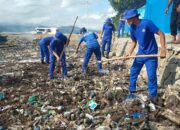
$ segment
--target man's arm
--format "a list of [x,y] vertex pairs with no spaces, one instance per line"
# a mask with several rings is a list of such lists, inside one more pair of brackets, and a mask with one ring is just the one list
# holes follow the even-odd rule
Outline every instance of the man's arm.
[[115,42],[115,31],[113,31],[113,42]]
[[163,32],[162,31],[158,31],[157,34],[158,35],[160,36],[160,41],[161,45],[160,52],[160,56],[161,58],[165,58],[166,56],[166,51],[165,40],[165,36]]
[[170,4],[171,5],[173,0],[168,0],[168,1],[165,11],[166,15],[168,12]]
[[93,34],[96,39],[98,39],[98,37],[96,33],[94,31]]
[[102,39],[104,31],[103,29],[100,35],[100,39]]
[[113,42],[115,42],[115,26],[113,24],[113,35],[112,33],[113,37]]
[[80,36],[82,37],[80,38],[78,46],[76,50],[76,53],[78,53],[78,50],[81,44],[84,40],[84,36]]
[[104,23],[101,34],[100,35],[100,36],[101,41],[104,33],[105,25]]
[[57,62],[61,61],[60,60],[60,58],[54,50],[53,53],[53,54],[56,58]]
[[137,44],[137,41],[132,40],[132,42],[129,49],[126,54],[125,57],[126,57],[130,56],[133,52]]
[[78,50],[81,44],[81,43],[80,41],[76,50],[76,53],[78,53]]
[[177,8],[177,12],[180,13],[180,3]]

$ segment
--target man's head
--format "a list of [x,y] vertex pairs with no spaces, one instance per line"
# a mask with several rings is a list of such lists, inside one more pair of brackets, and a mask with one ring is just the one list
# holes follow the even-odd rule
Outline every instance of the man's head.
[[131,10],[127,10],[124,14],[124,17],[127,21],[129,25],[135,24],[136,25],[139,19],[139,15],[140,15],[137,10],[138,9],[129,9]]
[[80,34],[83,34],[87,32],[87,29],[84,27],[80,29]]
[[59,29],[57,27],[56,32],[59,32],[61,30]]
[[111,18],[107,18],[105,22],[106,23],[112,23],[112,19]]
[[61,39],[63,36],[64,35],[60,32],[56,32],[55,36],[57,39]]

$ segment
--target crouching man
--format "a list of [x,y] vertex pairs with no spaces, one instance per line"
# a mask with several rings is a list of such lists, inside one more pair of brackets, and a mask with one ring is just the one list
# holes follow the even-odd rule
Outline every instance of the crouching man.
[[61,60],[62,75],[59,76],[60,80],[64,79],[67,75],[66,59],[65,53],[64,51],[60,60],[60,56],[62,52],[64,47],[68,40],[67,41],[67,37],[60,32],[56,32],[55,36],[51,42],[50,45],[50,60],[49,73],[50,79],[54,79],[54,72],[55,66],[55,62],[57,62],[57,64],[61,64],[60,63]]

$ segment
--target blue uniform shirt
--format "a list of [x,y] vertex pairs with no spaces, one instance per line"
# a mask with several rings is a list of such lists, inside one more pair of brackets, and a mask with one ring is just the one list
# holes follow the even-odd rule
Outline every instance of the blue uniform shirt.
[[151,21],[150,20],[146,20],[142,19],[138,25],[131,25],[130,30],[131,39],[134,41],[137,41],[139,45],[138,52],[137,54],[139,55],[140,54],[156,54],[158,53],[158,49],[154,34],[158,32],[159,30],[155,24]]
[[112,32],[115,31],[115,28],[113,24],[111,23],[105,23],[103,26],[103,39],[106,40],[111,40],[112,38]]
[[125,24],[125,20],[120,20],[119,22],[119,26],[124,26]]
[[46,46],[50,45],[50,43],[53,39],[53,37],[47,37],[43,38],[39,41],[40,45],[46,45]]
[[87,48],[98,47],[99,47],[98,41],[97,40],[98,36],[93,32],[88,32],[86,33],[80,37],[80,39],[79,43],[84,42],[82,41],[86,42]]
[[53,55],[53,51],[57,53],[59,55],[60,55],[64,47],[64,45],[67,41],[67,37],[63,35],[59,38],[53,38],[53,39],[50,44],[51,55]]

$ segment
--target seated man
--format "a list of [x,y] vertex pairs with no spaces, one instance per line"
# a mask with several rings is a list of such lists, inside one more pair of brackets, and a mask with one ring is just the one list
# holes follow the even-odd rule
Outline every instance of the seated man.
[[87,46],[86,48],[86,52],[85,54],[83,63],[82,68],[83,72],[86,73],[87,71],[87,66],[90,59],[93,53],[95,54],[98,64],[98,71],[100,72],[102,71],[101,56],[100,46],[97,40],[98,37],[97,36],[94,32],[87,32],[86,28],[84,27],[80,30],[80,34],[82,34],[82,35],[79,42],[76,52],[77,54],[78,52],[78,50],[80,45],[83,41],[86,42]]
[[49,71],[50,79],[54,79],[54,75],[53,75],[55,67],[55,61],[57,61],[58,65],[61,59],[62,71],[63,74],[60,77],[61,80],[65,78],[67,75],[66,60],[65,54],[63,51],[63,54],[60,60],[60,56],[63,50],[64,46],[67,42],[67,37],[60,32],[56,32],[55,36],[51,42],[50,45],[50,64]]
[[[46,63],[49,63],[49,52],[48,45],[49,47],[51,40],[52,42],[53,37],[46,37],[44,38],[43,38],[39,41],[40,51],[41,58],[41,62],[43,65],[46,61]],[[44,58],[45,58],[45,62],[44,62]]]

